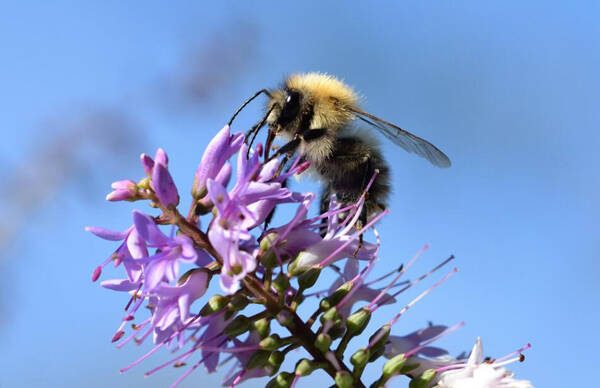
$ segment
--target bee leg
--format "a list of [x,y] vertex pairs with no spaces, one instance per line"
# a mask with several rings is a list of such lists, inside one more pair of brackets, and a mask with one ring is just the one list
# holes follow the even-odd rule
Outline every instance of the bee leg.
[[[264,230],[266,231],[268,228],[271,222],[275,212],[275,208],[270,212],[265,219],[264,224]],[[287,179],[285,179],[281,184],[282,189],[287,187]]]
[[[332,193],[331,191],[331,187],[328,185],[322,189],[320,200],[320,214],[326,213],[329,209],[329,205]],[[321,218],[320,233],[321,237],[325,237],[327,233],[328,218]]]
[[[355,229],[359,231],[367,224],[367,212],[365,208],[363,208],[363,209],[360,216],[355,225]],[[356,249],[353,254],[353,257],[356,257],[363,245],[363,236],[364,232],[359,235],[359,242]]]

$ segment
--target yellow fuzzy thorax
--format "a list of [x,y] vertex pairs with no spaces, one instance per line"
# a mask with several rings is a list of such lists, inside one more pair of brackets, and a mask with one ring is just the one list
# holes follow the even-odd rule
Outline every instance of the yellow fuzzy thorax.
[[330,75],[319,73],[307,73],[303,74],[294,74],[288,77],[285,82],[286,87],[301,91],[313,101],[315,114],[312,124],[312,128],[326,128],[333,129],[338,128],[344,125],[353,118],[353,114],[346,108],[350,107],[354,107],[359,103],[359,98],[352,88],[345,84],[335,77]]

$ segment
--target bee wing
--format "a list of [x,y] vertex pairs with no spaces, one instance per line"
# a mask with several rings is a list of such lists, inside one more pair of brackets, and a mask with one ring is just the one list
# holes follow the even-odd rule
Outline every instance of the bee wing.
[[451,163],[449,158],[440,150],[435,146],[427,141],[397,126],[357,108],[350,108],[357,118],[369,124],[378,130],[394,143],[398,145],[408,152],[413,153],[425,158],[434,165],[438,167],[445,168],[450,167]]

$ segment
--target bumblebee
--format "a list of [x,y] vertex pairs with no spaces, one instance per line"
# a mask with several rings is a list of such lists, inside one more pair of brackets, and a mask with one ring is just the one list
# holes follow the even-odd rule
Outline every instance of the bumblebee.
[[269,151],[275,138],[280,137],[288,140],[272,157],[284,155],[288,158],[296,154],[311,162],[311,167],[323,183],[320,208],[322,212],[327,210],[330,197],[333,193],[341,203],[346,205],[354,203],[359,199],[373,174],[378,170],[378,175],[369,189],[360,219],[363,225],[372,216],[385,208],[390,189],[389,168],[371,132],[359,131],[357,121],[376,129],[392,142],[407,151],[425,158],[435,166],[445,168],[451,165],[449,158],[433,144],[395,125],[359,109],[359,96],[352,88],[333,76],[320,73],[293,74],[286,78],[280,88],[272,90],[260,90],[242,105],[230,120],[230,125],[239,112],[252,100],[264,92],[268,97],[265,116],[247,133],[247,139],[251,144],[263,125],[268,125],[269,132],[265,146],[265,159],[269,159]]

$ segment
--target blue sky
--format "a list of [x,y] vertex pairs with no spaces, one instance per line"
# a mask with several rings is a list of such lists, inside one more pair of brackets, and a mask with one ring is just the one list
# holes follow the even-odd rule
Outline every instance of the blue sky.
[[[383,245],[378,271],[382,273],[408,258],[427,242],[432,247],[409,275],[415,277],[453,253],[460,272],[407,313],[395,328],[395,334],[405,334],[432,321],[449,325],[464,320],[468,325],[438,343],[455,354],[469,349],[477,336],[482,336],[486,354],[497,358],[531,341],[525,364],[513,365],[518,377],[530,379],[538,387],[584,386],[589,384],[599,341],[594,329],[600,325],[597,227],[600,214],[597,151],[600,144],[600,31],[598,2],[434,2],[368,3],[364,2],[242,3],[231,1],[207,3],[113,2],[4,4],[0,13],[0,84],[2,193],[25,191],[35,199],[18,209],[4,194],[2,230],[16,232],[2,248],[0,298],[0,387],[35,386],[166,386],[183,371],[170,369],[145,380],[142,374],[169,355],[159,355],[154,361],[120,376],[118,371],[144,351],[133,346],[116,351],[109,341],[120,319],[123,298],[90,282],[91,271],[114,247],[82,232],[88,224],[117,228],[128,227],[131,205],[105,203],[110,181],[139,175],[138,155],[162,147],[169,153],[174,176],[186,193],[203,147],[241,102],[259,88],[276,86],[285,74],[297,71],[322,71],[340,76],[364,96],[364,109],[415,132],[442,148],[454,162],[451,169],[441,170],[386,143],[382,146],[393,168],[394,193],[390,202],[391,214],[379,224]],[[124,151],[83,149],[76,160],[89,164],[61,170],[48,182],[39,177],[22,187],[10,186],[15,176],[52,145],[58,158],[73,151],[61,138],[73,121],[97,110],[127,116],[133,138]],[[182,93],[181,84],[197,71],[211,87],[199,94]],[[256,120],[259,104],[242,114],[234,129],[244,130]],[[182,386],[221,381],[198,370]],[[317,374],[299,382],[299,387],[327,383],[325,376]],[[393,316],[395,309],[381,309],[381,323]],[[318,189],[308,181],[301,181],[295,188]],[[41,167],[34,163],[28,172],[34,175]],[[405,386],[400,378],[391,386]],[[119,276],[116,270],[103,276]]]

